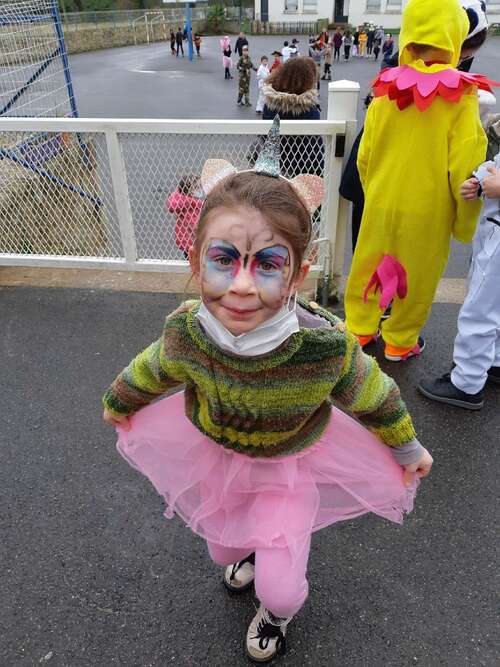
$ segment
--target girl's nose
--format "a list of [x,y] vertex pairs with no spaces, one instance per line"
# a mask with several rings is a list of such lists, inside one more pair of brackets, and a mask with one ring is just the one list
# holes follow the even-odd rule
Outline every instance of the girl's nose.
[[231,287],[231,291],[240,294],[247,294],[256,293],[257,291],[253,277],[250,272],[249,268],[241,267],[238,271],[232,283]]

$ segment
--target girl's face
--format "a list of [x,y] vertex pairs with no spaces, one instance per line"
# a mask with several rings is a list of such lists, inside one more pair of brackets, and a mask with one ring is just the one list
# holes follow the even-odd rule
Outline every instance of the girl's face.
[[303,281],[309,269],[309,262],[303,262],[296,277],[292,280],[295,270],[292,249],[284,237],[274,232],[260,212],[251,208],[219,209],[212,213],[213,218],[206,225],[203,243],[199,257],[190,250],[190,261],[193,272],[200,282],[203,301],[208,310],[234,335],[247,333],[274,316]]

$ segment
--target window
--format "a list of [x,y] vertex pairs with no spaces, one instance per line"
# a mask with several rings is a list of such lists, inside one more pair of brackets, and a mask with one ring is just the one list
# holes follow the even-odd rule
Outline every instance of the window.
[[366,3],[366,12],[369,13],[379,13],[381,10],[381,1],[379,0],[367,0]]
[[303,9],[304,13],[311,12],[317,13],[317,0],[303,0]]
[[298,12],[298,0],[285,0],[284,11],[287,12]]
[[401,12],[402,10],[402,0],[387,0],[387,6],[386,11],[391,12]]

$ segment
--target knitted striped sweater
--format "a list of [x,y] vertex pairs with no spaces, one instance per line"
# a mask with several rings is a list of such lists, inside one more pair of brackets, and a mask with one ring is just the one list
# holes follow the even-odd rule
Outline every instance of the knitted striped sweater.
[[415,438],[413,424],[394,381],[382,372],[373,358],[364,354],[356,339],[346,330],[342,321],[314,304],[299,303],[299,310],[311,320],[311,315],[321,321],[320,328],[302,327],[275,350],[258,357],[237,357],[218,348],[205,334],[196,316],[200,301],[176,311],[166,319],[163,335],[135,358],[116,379],[102,399],[107,410],[116,415],[130,415],[177,385],[185,384],[185,411],[192,424],[213,440],[227,448],[252,456],[282,456],[302,450],[316,441],[327,426],[330,417],[332,401],[353,414],[386,444],[395,448]]

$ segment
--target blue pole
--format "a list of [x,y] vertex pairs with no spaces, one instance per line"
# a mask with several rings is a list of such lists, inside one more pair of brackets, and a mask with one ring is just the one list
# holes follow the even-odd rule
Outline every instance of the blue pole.
[[30,78],[17,92],[5,106],[0,111],[0,116],[4,115],[26,91],[32,83],[34,83],[40,75],[41,75],[54,59],[54,58],[58,56],[60,52],[60,47],[59,47],[51,54],[50,54],[46,60]]
[[69,64],[64,39],[60,16],[57,4],[57,0],[51,0],[51,12],[59,44],[59,48],[63,63],[64,72],[71,110],[71,116],[77,118],[78,114],[71,78]]
[[193,59],[193,47],[192,32],[191,21],[192,15],[191,8],[190,4],[186,4],[186,27],[188,38],[188,50],[189,60],[192,61]]

